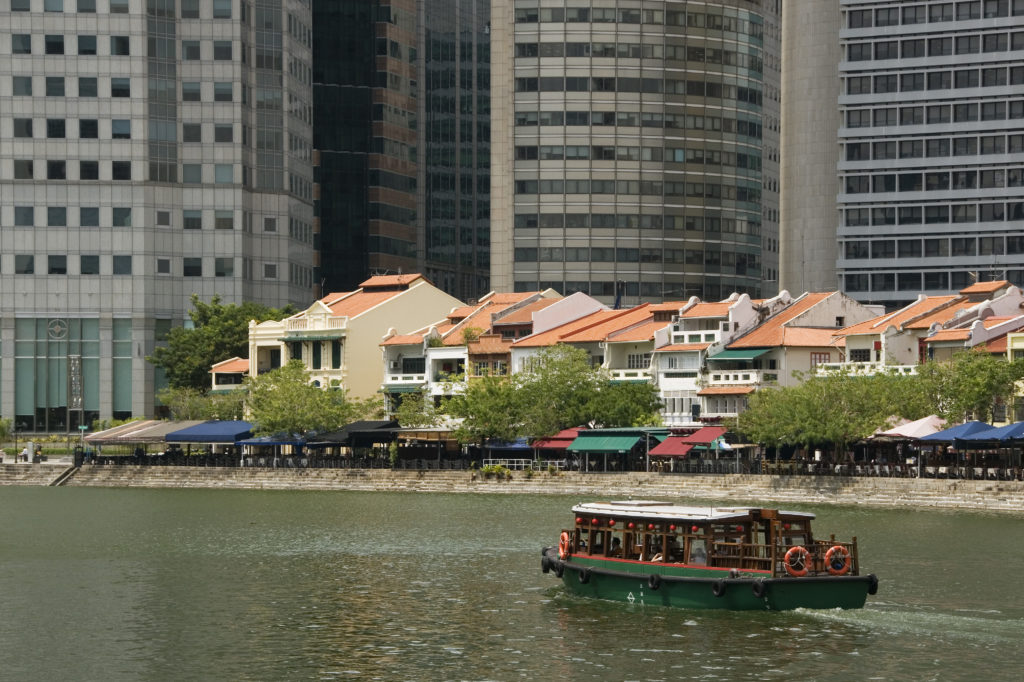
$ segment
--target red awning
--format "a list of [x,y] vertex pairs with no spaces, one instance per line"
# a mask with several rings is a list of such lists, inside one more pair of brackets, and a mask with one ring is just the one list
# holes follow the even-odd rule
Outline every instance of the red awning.
[[690,451],[694,448],[694,444],[684,442],[684,437],[670,436],[649,451],[649,456],[672,457],[686,457]]
[[534,441],[530,447],[541,449],[554,449],[565,450],[577,437],[580,431],[585,430],[579,427],[565,429],[552,436]]
[[709,445],[719,438],[724,435],[727,430],[726,428],[717,426],[708,426],[699,429],[695,432],[687,436],[683,437],[683,441],[697,445]]

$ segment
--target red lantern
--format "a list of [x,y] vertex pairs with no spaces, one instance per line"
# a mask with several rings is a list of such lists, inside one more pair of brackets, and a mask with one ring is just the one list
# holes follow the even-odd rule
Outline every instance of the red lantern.
[[647,527],[649,531],[650,530],[654,530],[655,527],[653,523],[649,523]]
[[615,522],[616,523],[614,519],[610,519],[608,522],[608,524],[610,527],[615,526]]
[[669,527],[670,532],[671,531],[675,531],[676,530],[676,526],[673,524],[672,523]]
[[629,522],[627,527],[631,530],[634,529],[635,525],[633,522]]
[[691,531],[694,533],[696,533],[699,531],[699,527],[695,525],[691,527]]
[[592,525],[599,525],[599,519],[595,518],[593,518],[592,521]]
[[790,530],[791,526],[789,523],[784,523],[783,526],[784,530]]
[[576,519],[575,521],[577,525],[579,525],[583,523],[583,521],[582,517],[576,517]]
[[744,529],[742,525],[737,525],[736,527],[736,531],[740,533],[742,533]]

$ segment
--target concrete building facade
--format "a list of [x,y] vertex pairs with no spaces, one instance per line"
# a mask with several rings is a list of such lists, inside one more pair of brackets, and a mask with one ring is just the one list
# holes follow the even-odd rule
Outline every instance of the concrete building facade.
[[778,192],[781,7],[779,0],[718,0],[711,2],[662,2],[647,0],[517,0],[492,4],[492,104],[491,276],[494,289],[524,291],[552,288],[568,294],[579,290],[605,302],[678,299],[695,295],[713,300],[734,291],[760,296],[763,280],[778,280]]
[[169,330],[187,318],[192,293],[206,301],[218,295],[224,303],[308,304],[312,292],[311,39],[309,0],[5,0],[0,15],[0,179],[0,412],[22,432],[71,431],[100,419],[154,414],[161,377],[146,358]]

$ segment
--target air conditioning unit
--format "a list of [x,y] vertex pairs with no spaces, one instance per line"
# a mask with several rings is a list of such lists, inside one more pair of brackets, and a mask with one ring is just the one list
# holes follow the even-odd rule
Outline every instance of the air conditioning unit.
[[400,363],[397,361],[391,361],[389,367],[390,365],[390,369],[395,370],[400,369]]

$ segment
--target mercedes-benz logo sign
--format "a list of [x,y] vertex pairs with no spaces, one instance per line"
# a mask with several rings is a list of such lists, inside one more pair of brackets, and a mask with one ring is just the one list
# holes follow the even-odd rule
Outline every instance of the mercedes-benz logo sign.
[[57,339],[64,339],[67,335],[68,329],[68,325],[66,321],[61,319],[53,319],[48,324],[48,331],[50,338]]

